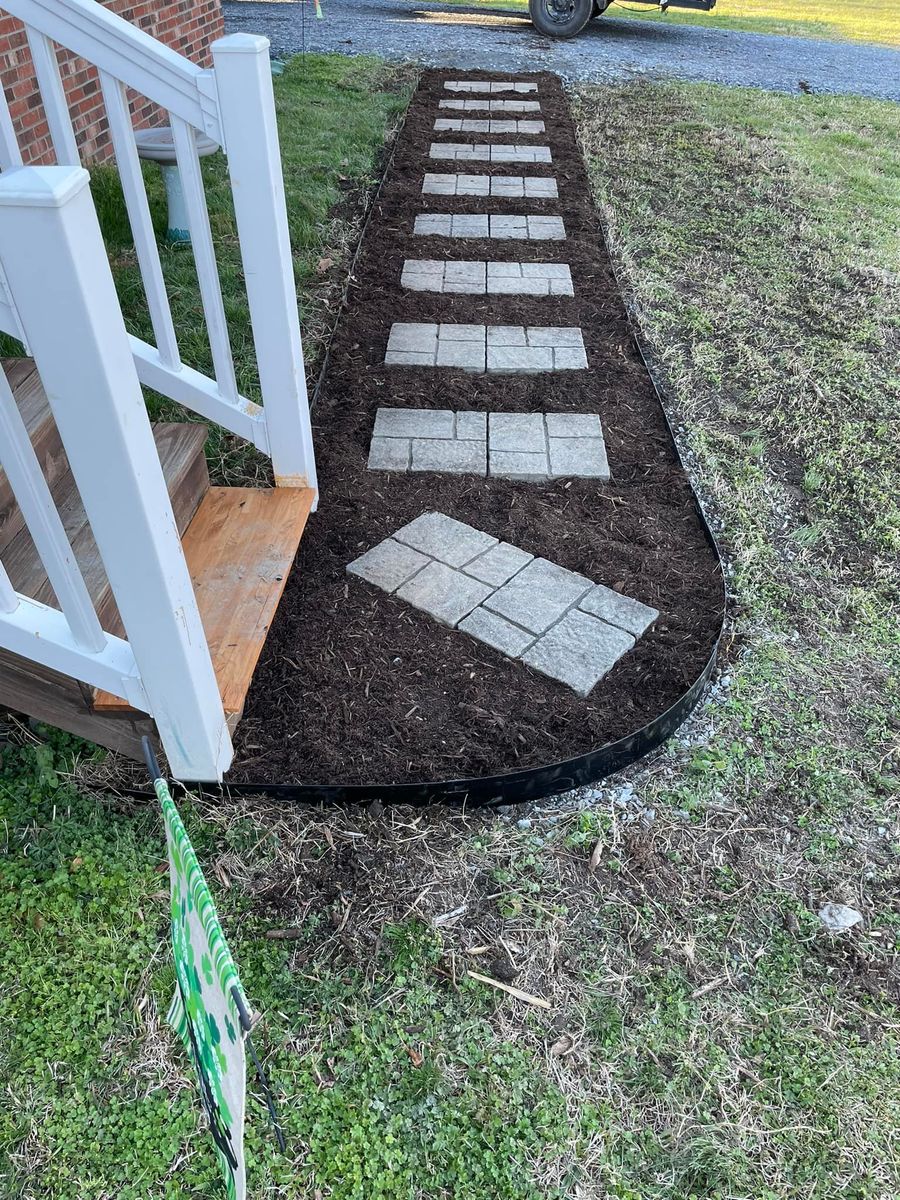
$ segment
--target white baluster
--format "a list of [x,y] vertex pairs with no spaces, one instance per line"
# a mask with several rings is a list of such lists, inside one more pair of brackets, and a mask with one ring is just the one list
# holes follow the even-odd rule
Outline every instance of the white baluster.
[[267,39],[249,34],[234,34],[212,44],[220,112],[231,181],[265,415],[276,482],[283,485],[316,487],[316,475],[299,320]]
[[124,84],[101,71],[100,82],[109,122],[109,129],[141,272],[142,280],[160,359],[166,367],[177,369],[180,365],[179,351],[139,159]]
[[0,368],[0,461],[60,606],[68,621],[76,644],[90,652],[99,652],[105,645],[103,632],[49,488],[38,461],[5,373]]
[[194,130],[184,121],[172,115],[171,125],[184,198],[189,218],[191,240],[216,379],[219,389],[228,400],[234,401],[238,395],[228,331],[211,233],[199,157],[196,150]]
[[1,562],[0,564],[0,612],[7,613],[13,613],[18,608],[19,602],[19,596],[13,588],[8,575]]
[[26,26],[26,33],[57,162],[61,165],[74,166],[80,165],[80,158],[62,82],[54,44],[43,33]]
[[22,157],[16,133],[9,109],[4,89],[0,85],[0,169],[5,170],[13,167],[22,165]]
[[232,747],[210,656],[154,442],[84,169],[22,168],[0,175],[0,253],[90,525],[102,557],[148,701],[175,776],[217,780],[232,761]]

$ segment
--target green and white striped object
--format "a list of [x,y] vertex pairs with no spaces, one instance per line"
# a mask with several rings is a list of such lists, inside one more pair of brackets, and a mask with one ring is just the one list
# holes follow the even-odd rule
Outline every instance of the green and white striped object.
[[191,843],[164,780],[158,777],[153,783],[164,817],[169,857],[171,894],[171,930],[177,983],[167,1018],[185,1045],[197,1071],[201,1094],[225,1180],[229,1200],[244,1200],[246,1189],[243,1141],[246,1077],[244,1036],[236,994],[246,1014],[248,1010],[240,980],[218,918],[215,905]]

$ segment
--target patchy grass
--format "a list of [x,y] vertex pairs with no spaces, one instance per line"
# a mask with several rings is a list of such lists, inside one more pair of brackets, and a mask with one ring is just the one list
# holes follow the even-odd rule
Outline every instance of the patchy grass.
[[[732,600],[732,643],[708,706],[650,763],[601,789],[505,814],[284,808],[264,801],[182,805],[254,1003],[266,1015],[258,1035],[288,1129],[288,1157],[274,1150],[258,1095],[249,1104],[251,1196],[405,1200],[894,1200],[900,1192],[900,830],[898,764],[898,399],[890,380],[898,313],[891,206],[898,173],[895,108],[872,103],[656,84],[586,92],[576,108],[599,207],[696,479],[727,554]],[[21,1200],[206,1199],[218,1194],[212,1149],[200,1130],[185,1055],[161,1021],[170,991],[162,830],[156,808],[102,797],[111,762],[90,756],[72,740],[10,728],[0,767],[0,1014],[6,1103],[0,1109],[0,1194]],[[856,905],[866,920],[845,936],[826,935],[815,914],[826,898]],[[471,978],[470,969],[549,1001],[548,1012]]]
[[[383,148],[408,101],[412,76],[386,67],[382,60],[311,54],[293,59],[274,81],[294,265],[308,372],[314,374],[334,320],[334,309],[376,176]],[[219,153],[203,161],[204,179],[239,389],[249,399],[260,400],[251,328],[225,158]],[[166,204],[161,174],[156,166],[144,164],[144,177],[161,250],[162,263],[183,361],[211,375],[212,363],[191,248],[165,244]],[[91,184],[129,332],[153,342],[154,338],[118,176],[113,166],[93,169]],[[226,431],[212,427],[206,451],[217,483],[252,482],[267,475],[269,461]],[[155,393],[148,393],[151,414],[158,419],[184,419],[184,411]]]
[[[900,45],[900,29],[893,0],[848,0],[847,4],[836,0],[720,0],[712,11],[670,8],[665,14],[654,4],[629,3],[625,0],[612,4],[600,21],[610,16],[667,24],[690,25],[768,34],[880,44],[890,46]],[[527,16],[528,0],[443,0],[443,2],[512,11]]]

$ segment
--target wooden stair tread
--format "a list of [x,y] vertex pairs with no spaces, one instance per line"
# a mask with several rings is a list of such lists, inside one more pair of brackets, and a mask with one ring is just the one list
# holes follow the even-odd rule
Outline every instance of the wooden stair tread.
[[[171,500],[179,534],[183,534],[188,527],[208,486],[208,474],[203,452],[207,431],[205,426],[192,423],[160,423],[153,426],[154,438]],[[65,474],[50,484],[58,511],[102,626],[110,630],[119,620],[104,566],[72,475],[66,464]],[[3,551],[3,563],[15,588],[23,594],[47,604],[56,605],[56,599],[42,562],[28,530],[23,527]]]
[[[68,463],[57,428],[33,360],[29,358],[0,359],[0,368],[4,371],[44,475],[52,489],[68,471]],[[0,469],[0,551],[4,550],[23,529],[25,522],[4,472]]]
[[[182,541],[226,714],[239,717],[272,619],[280,599],[315,496],[313,488],[268,489],[213,487],[206,493]],[[134,713],[123,699],[98,690],[94,695],[94,710],[99,713]]]

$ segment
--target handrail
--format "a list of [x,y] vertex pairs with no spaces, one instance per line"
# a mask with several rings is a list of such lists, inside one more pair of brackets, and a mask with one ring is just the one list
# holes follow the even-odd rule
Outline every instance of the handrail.
[[198,66],[94,0],[3,0],[3,8],[24,23],[67,48],[207,134],[224,145],[224,134],[220,122],[213,73]]

